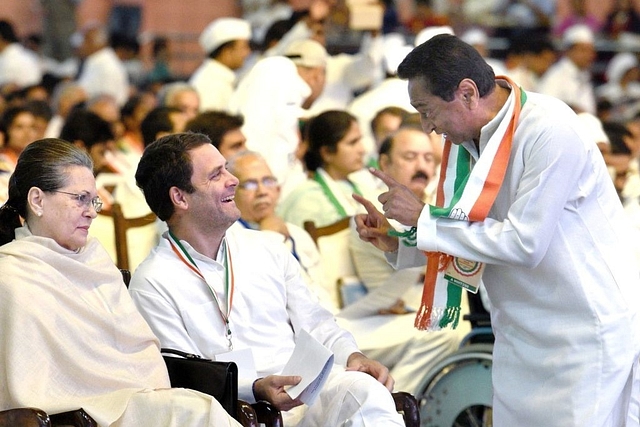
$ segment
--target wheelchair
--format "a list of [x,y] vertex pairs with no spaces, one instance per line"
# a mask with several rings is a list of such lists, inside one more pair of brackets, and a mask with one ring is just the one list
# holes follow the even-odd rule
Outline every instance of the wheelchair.
[[472,330],[462,341],[458,350],[439,361],[424,378],[416,394],[420,411],[421,427],[492,427],[492,354],[494,337],[491,329],[489,313],[484,309],[479,294],[469,294],[470,313],[463,318],[471,322]]

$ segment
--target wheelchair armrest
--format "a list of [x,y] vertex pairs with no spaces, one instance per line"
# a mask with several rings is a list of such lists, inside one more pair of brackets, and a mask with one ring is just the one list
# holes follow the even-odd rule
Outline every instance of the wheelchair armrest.
[[398,412],[402,414],[407,427],[420,427],[420,414],[418,404],[416,398],[408,392],[394,392],[392,395]]
[[7,410],[0,411],[0,427],[12,427],[16,426],[27,427],[50,427],[51,425],[49,417],[45,411],[37,408],[16,408]]
[[98,427],[97,422],[90,417],[81,407],[80,409],[72,411],[50,415],[51,423],[52,427],[59,426],[89,427]]
[[492,344],[495,340],[492,330],[491,326],[475,326],[461,341],[458,348],[462,348],[469,344],[483,343],[487,343]]
[[283,427],[283,422],[281,414],[279,410],[275,406],[270,403],[266,401],[258,401],[252,405],[253,408],[257,415],[259,423],[263,423],[268,427]]

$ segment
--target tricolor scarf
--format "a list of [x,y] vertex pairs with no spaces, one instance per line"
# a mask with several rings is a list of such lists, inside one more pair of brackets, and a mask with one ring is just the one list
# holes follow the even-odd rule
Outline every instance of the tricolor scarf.
[[[509,161],[514,133],[518,122],[521,109],[526,100],[526,93],[510,79],[501,76],[497,79],[506,80],[513,90],[507,100],[507,111],[505,117],[511,116],[510,120],[502,120],[495,132],[488,141],[473,169],[471,155],[463,146],[454,144],[445,139],[440,176],[437,192],[436,206],[429,206],[431,216],[467,221],[483,221],[487,216],[501,187]],[[459,322],[462,288],[445,279],[444,272],[451,262],[457,261],[453,256],[438,252],[425,252],[427,263],[421,306],[416,316],[415,325],[418,329],[436,330],[451,325],[454,329]]]

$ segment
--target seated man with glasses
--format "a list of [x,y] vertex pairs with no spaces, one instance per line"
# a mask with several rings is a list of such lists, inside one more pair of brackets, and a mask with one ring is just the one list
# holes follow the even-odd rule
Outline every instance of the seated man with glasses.
[[[338,324],[353,334],[362,352],[370,358],[380,361],[389,368],[395,381],[394,390],[409,392],[415,394],[422,378],[436,362],[446,355],[456,350],[462,335],[452,331],[440,331],[427,334],[412,327],[416,314],[405,311],[396,307],[394,312],[390,307],[387,314],[376,314],[355,319],[342,317],[328,289],[322,286],[322,273],[334,267],[326,262],[323,264],[317,247],[308,233],[296,225],[286,222],[275,214],[275,207],[279,199],[280,189],[276,180],[263,157],[257,152],[243,151],[230,158],[227,165],[228,170],[239,180],[234,200],[242,216],[231,228],[246,228],[260,230],[267,235],[272,236],[274,244],[285,243],[302,267],[303,276],[308,286],[318,297],[322,305],[336,315]],[[389,331],[394,331],[392,337]]]
[[275,210],[280,196],[280,188],[279,183],[264,159],[259,153],[245,150],[238,153],[228,159],[227,167],[231,173],[237,177],[239,181],[235,196],[235,202],[240,211],[240,219],[232,226],[264,231],[266,235],[271,236],[276,243],[284,242],[301,266],[304,279],[306,283],[314,288],[321,289],[320,283],[322,272],[318,250],[310,235],[299,226],[286,222],[276,214]]

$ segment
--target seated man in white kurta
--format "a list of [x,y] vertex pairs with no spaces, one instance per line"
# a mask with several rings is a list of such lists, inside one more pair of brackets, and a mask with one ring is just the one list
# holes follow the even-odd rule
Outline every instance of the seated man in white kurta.
[[[186,133],[163,137],[146,148],[137,170],[136,179],[153,211],[168,224],[169,230],[147,259],[136,269],[130,288],[134,301],[164,347],[170,347],[212,358],[232,351],[252,353],[256,372],[249,376],[241,374],[239,380],[239,397],[251,401],[268,400],[281,410],[286,426],[362,426],[371,425],[404,426],[389,391],[393,386],[393,380],[384,366],[360,353],[351,334],[337,326],[331,313],[322,308],[308,290],[300,274],[300,266],[284,245],[275,245],[261,233],[251,230],[228,230],[241,214],[233,201],[238,180],[225,169],[226,160],[203,134]],[[302,377],[280,375],[303,331],[307,332],[333,353],[335,364],[315,403],[308,406],[286,394],[285,387],[299,383]],[[241,364],[240,371],[248,367]]]

